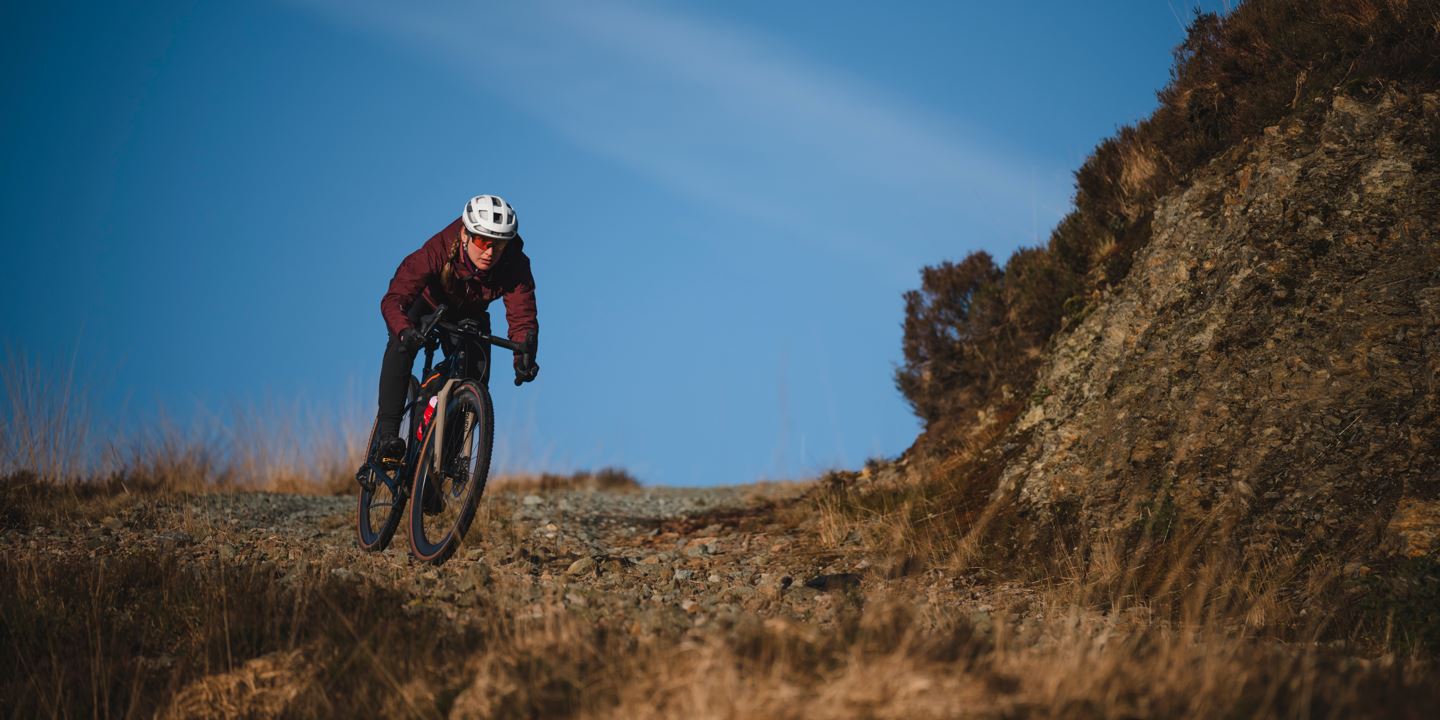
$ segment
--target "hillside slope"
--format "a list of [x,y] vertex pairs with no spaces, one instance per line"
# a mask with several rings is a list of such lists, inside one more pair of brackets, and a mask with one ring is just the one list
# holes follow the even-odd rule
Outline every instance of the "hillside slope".
[[1290,120],[1229,151],[1155,207],[1152,240],[1138,252],[1129,276],[1054,345],[1039,374],[1033,402],[1014,426],[1002,484],[1047,518],[1077,520],[1088,531],[1112,531],[1201,519],[1225,503],[1240,509],[1241,545],[1263,554],[1280,544],[1333,546],[1347,539],[1378,539],[1397,508],[1427,508],[1433,521],[1440,479],[1440,216],[1440,94],[1409,95],[1392,87],[1367,100],[1336,94],[1319,123]]

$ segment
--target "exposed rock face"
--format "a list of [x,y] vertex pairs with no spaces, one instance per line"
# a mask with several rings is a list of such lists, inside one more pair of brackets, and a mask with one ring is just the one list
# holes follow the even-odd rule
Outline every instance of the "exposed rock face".
[[1182,190],[1160,201],[1153,217],[1153,234],[1125,281],[1057,341],[1039,375],[1034,402],[1011,433],[1012,454],[1001,481],[1041,516],[1078,515],[1087,529],[1104,531],[1204,517],[1219,506],[1240,507],[1248,549],[1262,552],[1281,544],[1331,544],[1369,532],[1378,540],[1402,498],[1428,501],[1440,497],[1440,182],[1440,94],[1408,95],[1392,89],[1371,102],[1337,96],[1315,122],[1289,121],[1217,159]]

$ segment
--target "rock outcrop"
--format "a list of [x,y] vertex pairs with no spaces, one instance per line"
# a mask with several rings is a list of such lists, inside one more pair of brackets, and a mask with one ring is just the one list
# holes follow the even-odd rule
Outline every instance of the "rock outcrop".
[[1221,508],[1238,508],[1246,552],[1315,547],[1368,538],[1382,543],[1392,515],[1401,507],[1425,528],[1440,496],[1440,126],[1440,96],[1390,88],[1364,101],[1338,93],[1325,108],[1299,115],[1219,157],[1154,208],[1151,240],[1138,254],[1126,279],[1053,343],[1030,404],[1010,432],[1001,485],[1039,517],[1073,522],[1090,532],[1124,531],[1210,517]]

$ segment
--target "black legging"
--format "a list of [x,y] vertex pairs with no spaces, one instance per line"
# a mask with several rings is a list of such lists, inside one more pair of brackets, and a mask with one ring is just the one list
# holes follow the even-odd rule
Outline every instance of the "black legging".
[[[401,345],[397,336],[392,334],[389,338],[383,356],[378,389],[377,436],[382,439],[397,436],[404,409],[409,380],[418,348],[407,351]],[[412,326],[419,328],[423,316],[433,311],[432,306],[422,298],[417,298],[406,312]],[[467,374],[471,377],[478,377],[478,365],[484,356],[484,349],[477,347],[468,352],[468,363]],[[485,333],[490,333],[488,313],[477,319]],[[442,346],[447,356],[452,351],[447,338],[443,338]],[[445,317],[448,322],[456,322],[462,318]]]

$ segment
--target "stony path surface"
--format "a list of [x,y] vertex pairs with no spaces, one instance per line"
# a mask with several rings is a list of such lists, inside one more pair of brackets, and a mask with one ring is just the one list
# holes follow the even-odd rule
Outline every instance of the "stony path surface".
[[[1056,716],[1155,716],[1209,716],[1251,706],[1212,688],[1279,667],[1265,682],[1292,686],[1283,669],[1311,650],[1293,644],[1257,641],[1217,625],[1197,635],[1176,634],[1141,605],[1113,613],[1086,603],[1081,590],[1057,584],[1050,590],[1001,579],[983,568],[910,567],[902,547],[845,530],[801,484],[699,489],[648,488],[616,491],[495,489],[487,493],[466,546],[439,568],[411,560],[403,532],[385,552],[363,552],[356,546],[354,498],[262,493],[98,497],[70,510],[0,524],[0,558],[6,558],[10,639],[29,648],[5,692],[38,715],[55,715],[85,687],[99,715],[264,717],[332,716],[374,706],[382,717],[875,717],[912,718]],[[1314,688],[1346,688],[1388,677],[1397,688],[1422,687],[1370,659],[1342,657],[1312,678]],[[1333,700],[1351,708],[1362,706],[1354,693]]]
[[610,619],[636,634],[730,622],[757,611],[824,623],[856,592],[867,564],[852,541],[819,550],[810,530],[785,518],[784,507],[808,486],[778,484],[699,489],[655,488],[615,491],[495,491],[487,493],[465,547],[439,568],[411,560],[403,528],[386,552],[366,553],[356,547],[354,498],[262,493],[237,493],[173,498],[157,504],[133,505],[101,517],[79,520],[64,530],[37,527],[0,537],[0,545],[19,545],[27,550],[94,557],[161,550],[187,562],[231,563],[273,573],[280,584],[322,570],[341,580],[379,584],[407,592],[414,608],[437,609],[457,621],[476,619],[476,590],[501,586],[523,606],[529,599],[536,614],[556,603]]
[[[87,587],[109,587],[101,626],[124,628],[112,662],[127,669],[120,684],[140,688],[166,708],[165,717],[324,715],[365,702],[387,703],[383,716],[516,717],[952,717],[961,701],[1001,716],[1018,706],[1014,693],[994,694],[1013,675],[973,664],[970,657],[990,647],[997,590],[978,593],[975,579],[935,569],[890,572],[896,551],[829,524],[804,483],[697,489],[552,490],[493,489],[486,494],[465,546],[441,567],[411,560],[403,528],[386,552],[363,552],[356,546],[354,498],[268,493],[182,494],[95,499],[46,526],[37,520],[0,529],[0,552],[33,581],[19,584],[35,608],[96,596]],[[56,586],[55,570],[82,575],[77,594]],[[1011,635],[1036,635],[1034,622],[1022,620]],[[87,638],[94,625],[81,620],[73,632]],[[231,641],[238,638],[250,649],[232,656]],[[407,676],[390,671],[396,662],[413,669]],[[44,692],[26,701],[44,708]],[[49,687],[32,676],[25,687]],[[84,668],[78,656],[61,665]]]

